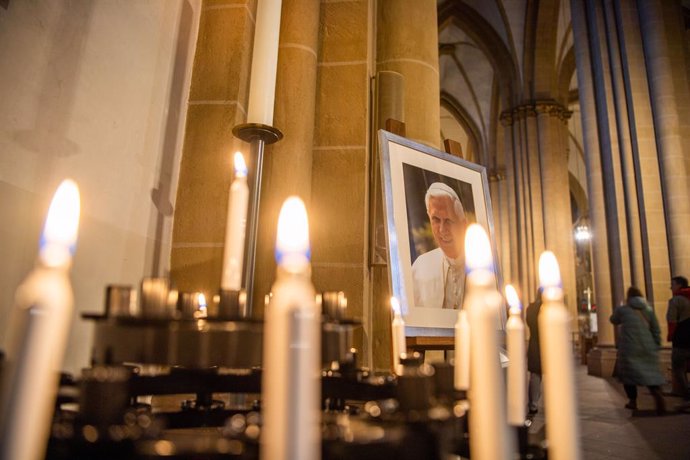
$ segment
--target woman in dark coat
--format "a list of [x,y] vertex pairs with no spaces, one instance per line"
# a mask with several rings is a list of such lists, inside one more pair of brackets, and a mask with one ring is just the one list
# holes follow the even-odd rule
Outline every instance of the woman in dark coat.
[[655,401],[657,413],[665,413],[665,403],[659,386],[664,384],[665,380],[660,370],[658,351],[661,341],[659,325],[654,313],[639,289],[632,287],[627,290],[627,304],[617,307],[610,318],[611,323],[621,326],[618,335],[616,372],[623,385],[629,400],[625,407],[633,410],[637,409],[637,385],[647,386]]
[[528,414],[533,415],[537,413],[538,409],[538,404],[541,394],[541,386],[542,374],[539,338],[538,316],[542,305],[542,289],[540,288],[537,292],[536,300],[527,307],[526,314],[526,322],[530,332],[527,354],[527,365],[529,373],[528,398]]

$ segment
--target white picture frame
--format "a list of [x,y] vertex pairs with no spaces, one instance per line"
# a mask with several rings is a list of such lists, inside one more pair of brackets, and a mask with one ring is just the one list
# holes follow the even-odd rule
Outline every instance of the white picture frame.
[[[443,182],[455,191],[463,205],[468,223],[477,223],[483,226],[490,238],[498,290],[502,286],[493,229],[492,210],[486,168],[427,146],[380,129],[378,134],[388,256],[389,276],[392,294],[398,298],[405,319],[407,336],[452,336],[457,316],[457,309],[429,308],[414,304],[414,290],[412,274],[412,265],[415,259],[431,246],[435,246],[424,199],[428,186],[434,182]],[[501,324],[505,321],[505,315],[502,311]]]

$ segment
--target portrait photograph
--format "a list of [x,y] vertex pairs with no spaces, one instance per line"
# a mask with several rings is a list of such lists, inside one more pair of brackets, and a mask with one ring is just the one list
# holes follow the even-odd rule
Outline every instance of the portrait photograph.
[[496,254],[493,233],[487,175],[484,167],[382,130],[379,135],[387,241],[389,256],[389,270],[392,292],[400,301],[409,335],[450,335],[463,301],[465,290],[464,234],[468,224],[477,223],[483,226],[491,239],[494,258]]

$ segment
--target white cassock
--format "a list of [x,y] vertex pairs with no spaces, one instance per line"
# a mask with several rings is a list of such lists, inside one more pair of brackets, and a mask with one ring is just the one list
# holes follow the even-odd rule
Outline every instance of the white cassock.
[[[445,282],[451,263],[440,248],[436,248],[417,257],[412,266],[412,271],[414,295],[414,307],[437,308],[443,308],[446,286]],[[464,284],[464,264],[458,261],[454,263],[458,266],[460,277],[453,301],[454,308],[458,308],[461,304]]]

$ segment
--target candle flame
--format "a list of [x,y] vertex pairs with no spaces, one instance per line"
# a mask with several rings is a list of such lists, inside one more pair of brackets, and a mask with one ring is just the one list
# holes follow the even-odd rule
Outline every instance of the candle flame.
[[398,300],[395,296],[391,296],[390,301],[391,307],[394,314],[395,315],[401,315],[401,308]]
[[238,151],[234,155],[234,168],[236,177],[246,177],[248,173],[247,167],[242,153]]
[[204,294],[202,293],[198,293],[197,298],[197,302],[200,310],[201,309],[206,309],[207,307],[207,302]]
[[519,314],[521,307],[520,301],[517,293],[514,287],[510,284],[505,286],[505,292],[507,301],[510,307],[511,313]]
[[477,269],[484,269],[493,270],[493,261],[490,243],[487,233],[481,225],[475,223],[468,226],[465,238],[465,259],[468,272]]
[[539,274],[540,284],[543,288],[554,287],[561,287],[561,279],[559,266],[555,255],[550,251],[544,251],[541,255],[539,261]]
[[80,196],[77,184],[70,179],[66,179],[59,186],[53,198],[47,215],[40,243],[39,257],[42,263],[50,267],[66,266],[70,263],[76,247],[80,210]]
[[291,196],[284,202],[279,215],[277,230],[276,253],[276,260],[278,264],[284,268],[302,270],[304,266],[308,264],[310,259],[309,228],[307,212],[303,201],[299,198],[295,196]]

